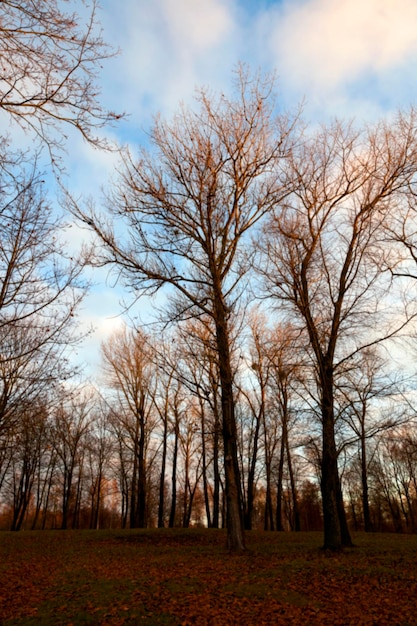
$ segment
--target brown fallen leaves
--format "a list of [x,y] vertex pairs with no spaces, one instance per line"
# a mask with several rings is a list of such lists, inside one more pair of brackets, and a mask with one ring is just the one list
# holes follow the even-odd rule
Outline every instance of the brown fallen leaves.
[[224,548],[225,536],[222,531],[192,530],[149,530],[145,531],[83,531],[19,533],[0,533],[0,624],[22,624],[99,624],[126,625],[130,624],[223,625],[232,624],[260,626],[264,624],[395,625],[417,624],[417,536],[359,535],[354,538],[357,547],[339,554],[327,554],[320,550],[321,535],[317,534],[248,533],[248,552],[240,556],[229,555]]

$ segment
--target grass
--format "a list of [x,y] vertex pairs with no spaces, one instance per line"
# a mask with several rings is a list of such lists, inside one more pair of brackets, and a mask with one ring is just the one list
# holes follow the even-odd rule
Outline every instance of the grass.
[[229,555],[225,548],[226,537],[223,531],[203,530],[163,529],[136,531],[59,531],[0,533],[0,623],[5,626],[32,624],[47,626],[90,624],[136,625],[239,624],[243,625],[282,624],[378,624],[397,625],[417,624],[417,537],[409,535],[354,535],[355,547],[338,554],[327,554],[320,549],[322,535],[317,533],[270,533],[252,532],[247,535],[248,552],[239,556]]

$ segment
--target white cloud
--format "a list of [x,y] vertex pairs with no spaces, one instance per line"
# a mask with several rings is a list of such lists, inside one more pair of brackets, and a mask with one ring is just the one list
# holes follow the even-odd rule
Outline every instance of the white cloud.
[[178,0],[174,3],[170,0],[160,0],[160,6],[161,14],[165,16],[167,31],[180,53],[203,54],[222,42],[231,30],[232,24],[231,16],[224,2],[217,0],[201,0],[197,2],[193,0]]
[[417,51],[417,3],[413,0],[335,0],[308,0],[304,2],[287,2],[275,17],[274,27],[271,33],[271,49],[284,69],[286,79],[303,86],[307,89],[314,88],[337,89],[358,78],[365,72],[380,73],[404,62]]
[[78,313],[78,328],[81,333],[89,333],[89,335],[77,349],[75,356],[75,362],[88,366],[84,373],[86,375],[96,374],[100,366],[101,360],[101,356],[100,349],[102,342],[108,340],[113,333],[122,328],[125,322],[121,314],[121,307],[120,303],[121,295],[120,291],[105,285],[103,279],[103,287],[93,289],[84,301],[82,307]]
[[118,5],[117,12],[111,9],[109,0],[104,4],[103,22],[105,38],[111,38],[121,49],[121,55],[108,64],[108,80],[112,80],[111,93],[107,94],[114,99],[115,107],[121,102],[132,115],[132,120],[148,127],[151,116],[160,111],[167,113],[177,109],[179,102],[189,100],[194,92],[195,87],[204,84],[216,85],[226,72],[230,77],[230,71],[235,61],[233,47],[237,38],[232,10],[232,0],[152,0],[129,0]]

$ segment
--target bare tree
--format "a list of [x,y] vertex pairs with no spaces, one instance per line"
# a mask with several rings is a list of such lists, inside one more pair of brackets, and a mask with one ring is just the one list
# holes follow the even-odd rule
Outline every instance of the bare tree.
[[222,480],[221,459],[222,452],[221,448],[220,405],[219,371],[217,353],[211,318],[201,317],[197,320],[189,320],[184,324],[178,326],[178,342],[181,346],[178,357],[176,372],[183,385],[198,401],[201,425],[202,478],[207,524],[210,527],[218,528],[220,523],[220,504]]
[[72,528],[76,527],[81,489],[84,456],[86,452],[87,437],[91,427],[93,405],[91,393],[78,389],[70,393],[64,390],[61,401],[54,411],[52,419],[53,420],[52,431],[53,443],[58,459],[58,470],[61,476],[61,486],[62,516],[61,529],[67,529],[72,517]]
[[294,193],[277,207],[265,230],[265,240],[262,244],[265,265],[261,268],[270,294],[279,299],[308,333],[312,362],[315,369],[322,426],[321,484],[324,519],[324,543],[326,548],[337,549],[351,542],[344,511],[335,438],[335,414],[334,399],[335,381],[350,359],[367,345],[379,342],[399,332],[416,314],[405,294],[400,294],[399,305],[404,308],[397,308],[395,298],[389,299],[392,285],[387,268],[393,268],[398,261],[395,251],[383,246],[382,227],[392,214],[403,209],[417,173],[417,128],[415,114],[412,110],[409,116],[399,115],[392,125],[381,124],[361,132],[338,122],[309,137],[295,149],[288,163],[288,177],[298,185]]
[[150,343],[145,333],[139,330],[126,328],[112,335],[109,340],[102,345],[102,352],[108,384],[117,392],[117,402],[113,410],[115,416],[113,420],[118,420],[127,437],[131,451],[133,462],[131,481],[130,524],[131,528],[142,528],[146,526],[147,488],[148,477],[147,454],[149,439],[154,428],[154,419],[152,415],[154,393],[153,389],[156,383],[156,369],[153,365]]
[[47,435],[47,420],[48,414],[46,405],[39,403],[21,405],[22,414],[19,421],[19,428],[15,431],[12,472],[13,496],[13,516],[11,530],[16,531],[21,529],[31,500],[33,487],[36,479],[36,475],[42,455],[45,454],[48,442]]
[[103,109],[98,100],[97,74],[104,59],[112,55],[110,48],[104,43],[97,22],[97,0],[73,2],[74,11],[68,12],[64,11],[65,4],[56,0],[3,0],[0,9],[0,51],[2,62],[0,85],[0,109],[26,130],[32,131],[41,143],[48,146],[53,160],[56,156],[56,148],[61,148],[65,137],[62,133],[62,127],[68,125],[76,128],[87,141],[102,148],[107,144],[98,135],[99,129],[121,116]]
[[69,347],[77,343],[80,338],[75,329],[77,307],[84,297],[87,285],[80,277],[84,264],[83,253],[77,258],[68,253],[59,231],[64,225],[47,199],[42,182],[32,167],[28,167],[19,159],[11,164],[11,171],[0,167],[0,436],[5,428],[13,426],[14,412],[24,402],[32,402],[46,391],[52,384],[68,377],[75,369],[68,363],[65,352]]
[[417,500],[416,496],[417,480],[417,445],[414,423],[401,427],[388,434],[382,434],[378,442],[377,452],[372,464],[370,473],[374,489],[372,496],[375,508],[379,504],[379,527],[397,532],[407,531],[416,532],[417,522]]
[[227,510],[228,546],[233,551],[245,550],[240,477],[237,452],[233,373],[231,358],[230,324],[236,313],[244,279],[251,265],[248,255],[248,232],[286,193],[280,182],[280,164],[287,152],[292,126],[287,116],[276,117],[271,81],[250,77],[244,69],[238,74],[236,99],[222,95],[216,99],[203,90],[198,93],[198,108],[195,112],[182,108],[170,123],[157,119],[149,138],[156,152],[149,154],[143,150],[138,160],[127,153],[122,164],[119,181],[108,203],[110,220],[73,206],[73,212],[93,229],[101,246],[97,256],[97,264],[112,264],[136,294],[154,293],[164,285],[170,286],[171,319],[205,315],[212,319],[220,376]]
[[86,443],[87,453],[90,503],[90,529],[98,529],[100,526],[100,516],[103,506],[106,478],[108,478],[111,461],[115,449],[114,440],[110,432],[109,411],[103,400],[97,397],[97,407],[94,412],[91,429],[87,434]]
[[[284,469],[286,465],[288,475],[291,498],[291,510],[290,523],[292,530],[300,531],[300,514],[293,449],[290,440],[295,438],[291,435],[297,424],[301,411],[299,405],[300,384],[303,378],[303,358],[305,337],[293,326],[289,323],[282,323],[276,325],[270,332],[264,347],[265,357],[269,362],[271,384],[274,395],[273,407],[277,414],[274,418],[279,420],[281,431],[280,450],[278,460],[276,522],[277,530],[283,530],[282,518],[283,514],[282,508],[284,491]],[[299,436],[299,441],[303,439]]]
[[381,433],[399,426],[410,419],[405,403],[401,401],[402,391],[399,381],[392,378],[383,369],[386,365],[374,346],[358,355],[357,362],[344,372],[342,378],[338,382],[335,396],[339,398],[340,410],[339,420],[348,426],[349,432],[344,434],[342,446],[347,447],[357,444],[360,468],[364,530],[368,532],[372,530],[372,526],[369,499],[369,486],[368,481],[369,465],[373,455],[369,458],[369,442],[374,439]]
[[[241,420],[241,450],[243,474],[246,474],[246,485],[244,485],[244,514],[245,528],[251,530],[252,526],[256,492],[256,487],[259,471],[259,451],[261,443],[261,435],[267,436],[265,431],[269,376],[270,372],[262,342],[262,334],[266,326],[266,320],[256,311],[250,315],[249,322],[250,334],[249,357],[250,366],[245,365],[241,376],[242,380],[239,384],[240,403],[242,407],[242,413],[247,415],[247,420]],[[270,495],[270,480],[268,451],[265,445],[266,492],[267,500]],[[252,375],[248,376],[248,370]]]

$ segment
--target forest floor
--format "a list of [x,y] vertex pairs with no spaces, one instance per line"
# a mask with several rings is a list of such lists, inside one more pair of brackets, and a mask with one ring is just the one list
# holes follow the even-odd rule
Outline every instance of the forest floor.
[[138,531],[59,531],[0,533],[0,622],[2,626],[38,624],[44,626],[101,624],[118,625],[231,625],[248,626],[301,624],[306,625],[417,625],[417,536],[384,534],[354,534],[355,547],[336,554],[320,550],[321,533],[271,533],[251,532],[247,534],[248,552],[239,556],[229,555],[225,548],[226,537],[223,531],[163,529]]

